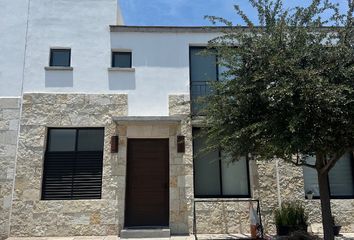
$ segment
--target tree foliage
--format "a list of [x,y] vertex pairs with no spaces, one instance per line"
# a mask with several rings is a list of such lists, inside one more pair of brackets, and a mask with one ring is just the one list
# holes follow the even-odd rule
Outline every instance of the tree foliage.
[[225,29],[223,35],[210,41],[209,47],[216,50],[219,58],[219,64],[227,68],[222,77],[228,80],[211,83],[214,93],[206,98],[206,106],[204,111],[207,136],[212,147],[220,148],[236,157],[251,153],[261,159],[277,157],[293,162],[297,165],[306,164],[300,156],[294,161],[294,155],[303,156],[321,153],[327,157],[322,170],[328,172],[335,162],[347,151],[354,149],[354,53],[353,24],[352,20],[353,6],[352,0],[348,1],[348,13],[341,14],[337,5],[321,0],[315,0],[307,7],[297,7],[293,9],[285,9],[281,0],[249,0],[258,13],[260,26],[255,25],[239,6],[235,6],[236,13],[243,19],[248,27],[233,26],[231,22],[217,17],[209,17],[210,21],[223,23],[230,27]]
[[[209,17],[210,21],[223,23],[228,26],[223,35],[210,41],[209,47],[216,50],[220,65],[225,66],[224,81],[212,83],[213,93],[206,98],[205,117],[205,131],[211,148],[219,148],[228,153],[235,159],[250,154],[258,159],[281,158],[297,165],[304,165],[316,169],[318,177],[324,235],[325,240],[334,240],[329,189],[328,173],[344,153],[354,150],[354,54],[353,15],[354,5],[353,0],[348,0],[348,13],[341,14],[337,5],[327,0],[313,0],[309,6],[284,9],[282,0],[248,0],[258,12],[260,26],[255,25],[239,6],[235,6],[236,13],[245,21],[247,27],[235,26],[227,20],[216,17]],[[316,165],[306,164],[306,155],[316,155]]]

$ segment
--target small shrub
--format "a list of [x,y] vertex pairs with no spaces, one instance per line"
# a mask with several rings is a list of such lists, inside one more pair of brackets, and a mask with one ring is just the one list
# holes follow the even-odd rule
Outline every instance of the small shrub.
[[288,202],[282,204],[281,208],[275,210],[275,222],[277,226],[303,226],[307,225],[308,216],[305,212],[305,210],[300,202]]

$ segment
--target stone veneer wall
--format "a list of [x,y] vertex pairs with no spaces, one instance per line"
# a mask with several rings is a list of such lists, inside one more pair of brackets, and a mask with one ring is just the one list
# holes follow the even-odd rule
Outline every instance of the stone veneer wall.
[[17,141],[17,134],[18,134],[20,98],[0,98],[0,240],[8,237],[9,225],[9,220],[11,205],[15,162]]
[[[15,189],[12,210],[10,236],[62,236],[85,235],[113,235],[118,234],[118,210],[117,192],[119,188],[119,176],[115,168],[117,164],[117,154],[110,154],[110,137],[115,134],[116,125],[112,120],[112,116],[118,116],[127,115],[127,95],[72,94],[34,94],[23,94],[23,106],[20,126],[19,145],[17,152],[17,163],[15,181]],[[103,171],[102,200],[56,200],[47,201],[41,200],[41,190],[43,158],[45,150],[46,135],[47,127],[105,127]]]
[[[169,95],[169,116],[182,116],[182,121],[180,126],[177,130],[176,135],[181,135],[185,136],[185,153],[181,154],[177,154],[177,150],[173,152],[174,156],[174,161],[171,161],[170,166],[170,179],[171,177],[170,186],[170,222],[171,232],[175,234],[188,234],[193,232],[193,201],[194,197],[193,170],[193,155],[192,132],[192,127],[190,115],[190,95]],[[176,147],[177,143],[175,136],[170,142]]]
[[[171,116],[181,116],[182,120],[181,125],[162,125],[124,126],[113,123],[111,117],[127,115],[127,95],[45,94],[25,94],[19,143],[15,190],[11,223],[11,236],[42,236],[99,235],[118,234],[124,225],[125,184],[127,139],[131,137],[165,137],[170,139],[170,226],[172,234],[187,234],[193,232],[193,173],[192,128],[188,95],[170,95],[169,100],[169,111]],[[105,138],[103,184],[102,200],[56,201],[40,201],[40,194],[43,158],[47,127],[105,127]],[[278,206],[277,171],[279,174],[280,196],[281,201],[298,200],[303,202],[309,214],[312,232],[319,231],[321,224],[319,200],[304,200],[304,192],[302,168],[292,166],[280,161],[277,170],[275,161],[260,162],[250,161],[250,177],[252,198],[261,200],[262,222],[267,233],[275,233],[273,212]],[[199,203],[196,205],[198,233],[249,233],[249,203]],[[332,200],[333,213],[343,226],[343,232],[354,232],[354,200]],[[11,181],[3,181],[4,177],[0,174],[0,200],[5,194],[4,206],[8,206],[4,212],[8,216],[11,193]],[[176,136],[180,134],[186,136],[186,153],[176,153]],[[4,111],[9,113],[6,118],[13,115],[12,124],[0,122],[0,129],[2,124],[14,128],[18,114],[14,104],[12,109],[0,109],[0,116]],[[110,136],[119,134],[119,153],[111,155],[109,147]],[[0,141],[0,157],[4,154],[3,148],[13,161],[15,151],[15,144],[5,145]],[[6,228],[6,217],[4,222],[1,214],[1,227]],[[4,168],[2,160],[8,158],[0,158],[1,168]],[[12,176],[10,167],[7,176]]]

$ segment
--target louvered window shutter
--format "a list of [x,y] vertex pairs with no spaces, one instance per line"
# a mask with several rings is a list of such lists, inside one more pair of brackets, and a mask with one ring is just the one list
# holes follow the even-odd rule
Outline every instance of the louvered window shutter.
[[48,129],[48,138],[47,149],[45,155],[43,176],[42,199],[47,200],[61,200],[84,199],[101,199],[102,178],[103,156],[103,142],[104,130],[95,128],[88,129]]

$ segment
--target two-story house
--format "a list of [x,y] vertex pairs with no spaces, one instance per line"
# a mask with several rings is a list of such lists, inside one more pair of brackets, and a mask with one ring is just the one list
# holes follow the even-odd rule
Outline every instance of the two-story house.
[[[249,200],[259,200],[263,227],[266,232],[274,232],[273,211],[284,201],[297,199],[303,202],[310,215],[310,225],[314,232],[321,224],[316,173],[309,169],[287,166],[280,160],[256,162],[245,158],[230,164],[225,162],[220,152],[201,153],[205,146],[205,139],[196,137],[201,130],[200,121],[195,120],[200,107],[195,99],[209,93],[208,81],[219,81],[219,70],[215,56],[199,54],[211,39],[221,34],[223,28],[134,26],[125,26],[116,0],[13,0],[0,2],[0,239],[12,236],[129,235],[131,229],[159,229],[162,235],[190,235],[196,230],[201,233],[249,233]],[[344,231],[354,232],[354,185],[352,156],[346,155],[330,173],[330,184],[333,212],[341,222]],[[305,193],[310,190],[316,195],[313,200],[306,199]]]

